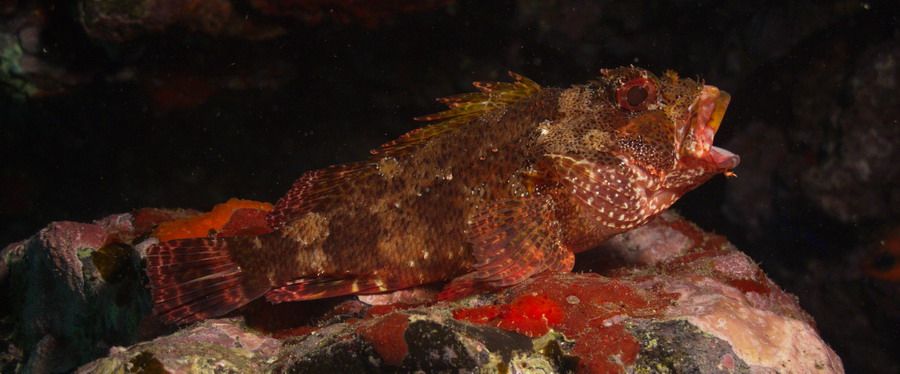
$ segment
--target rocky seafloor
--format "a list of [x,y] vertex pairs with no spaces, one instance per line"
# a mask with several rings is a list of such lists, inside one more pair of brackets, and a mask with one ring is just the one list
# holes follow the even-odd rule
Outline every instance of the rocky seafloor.
[[781,289],[749,258],[722,237],[704,231],[675,213],[667,212],[642,227],[615,237],[601,248],[579,255],[574,273],[545,273],[510,288],[452,301],[434,302],[435,289],[421,288],[388,294],[276,305],[257,302],[225,318],[209,320],[179,328],[160,324],[150,312],[149,295],[140,264],[145,248],[156,241],[151,230],[157,223],[198,213],[194,212],[147,209],[112,216],[90,223],[54,222],[27,240],[9,245],[0,254],[0,287],[5,301],[2,331],[6,351],[0,358],[2,371],[104,373],[227,372],[358,373],[381,372],[469,372],[528,373],[538,372],[617,373],[693,372],[708,373],[843,373],[841,360],[818,335],[813,319],[800,307],[796,298]]

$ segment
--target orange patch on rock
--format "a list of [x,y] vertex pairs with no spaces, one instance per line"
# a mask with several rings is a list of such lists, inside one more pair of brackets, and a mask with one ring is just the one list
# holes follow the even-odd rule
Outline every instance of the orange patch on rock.
[[[226,202],[215,206],[210,212],[187,218],[160,223],[153,235],[161,241],[167,241],[177,239],[208,237],[211,232],[217,232],[223,229],[235,216],[245,220],[243,224],[237,223],[230,225],[232,231],[241,232],[252,226],[245,222],[253,222],[253,225],[259,225],[258,219],[247,220],[247,217],[258,217],[246,210],[269,212],[274,208],[270,203],[231,198]],[[234,215],[237,211],[244,211],[240,214]],[[250,230],[254,233],[262,230]]]
[[174,210],[154,208],[142,208],[133,212],[133,224],[136,235],[142,235],[151,233],[160,223],[176,220],[180,220],[196,216],[201,213],[190,210],[182,210],[178,209]]

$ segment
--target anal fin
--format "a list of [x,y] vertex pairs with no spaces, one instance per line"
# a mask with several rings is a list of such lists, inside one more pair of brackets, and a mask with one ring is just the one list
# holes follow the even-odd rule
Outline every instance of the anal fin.
[[373,277],[354,277],[352,278],[300,278],[282,286],[268,291],[265,295],[266,300],[272,303],[276,303],[311,300],[357,294],[369,294],[385,292],[400,289],[405,287]]
[[561,243],[559,224],[555,217],[554,205],[549,195],[505,201],[491,205],[473,218],[470,230],[470,240],[473,245],[476,262],[474,271],[457,278],[447,285],[438,297],[442,300],[455,299],[485,289],[505,287],[519,283],[536,274],[547,271],[570,272],[574,264],[574,254]]

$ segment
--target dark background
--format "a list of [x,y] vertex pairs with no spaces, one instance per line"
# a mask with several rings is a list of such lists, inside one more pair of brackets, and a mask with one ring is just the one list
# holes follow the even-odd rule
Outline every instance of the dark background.
[[900,373],[900,279],[894,274],[900,242],[900,167],[900,26],[898,2],[818,1],[723,2],[719,1],[421,1],[221,1],[189,2],[216,5],[185,12],[149,7],[136,13],[131,2],[9,1],[0,6],[0,243],[22,240],[54,220],[86,221],[143,207],[178,207],[204,210],[233,196],[274,202],[303,171],[366,157],[369,150],[417,126],[410,118],[442,109],[432,99],[470,90],[472,80],[505,80],[509,69],[547,86],[565,86],[590,80],[600,68],[632,64],[660,72],[671,69],[728,90],[734,98],[715,142],[743,156],[737,179],[718,178],[684,197],[675,208],[704,228],[723,234],[757,261],[815,317],[824,338],[840,354],[849,372]]

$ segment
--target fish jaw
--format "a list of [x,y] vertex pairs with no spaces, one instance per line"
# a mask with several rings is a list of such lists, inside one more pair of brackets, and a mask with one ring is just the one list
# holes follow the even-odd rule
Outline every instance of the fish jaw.
[[693,108],[693,112],[690,117],[688,131],[681,145],[681,158],[699,160],[708,165],[708,167],[719,172],[728,171],[738,166],[740,162],[739,156],[725,149],[713,145],[715,135],[720,126],[730,100],[730,95],[714,86],[704,84],[698,99]]

